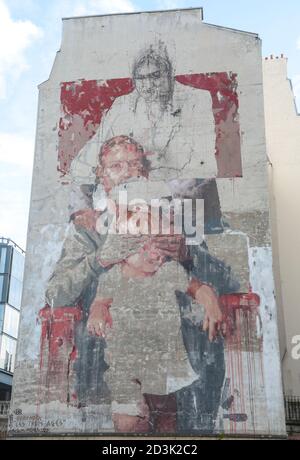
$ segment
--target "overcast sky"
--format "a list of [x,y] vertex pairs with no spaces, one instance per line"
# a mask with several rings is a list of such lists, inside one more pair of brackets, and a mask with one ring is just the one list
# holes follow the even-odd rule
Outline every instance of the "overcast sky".
[[284,53],[289,59],[289,77],[293,80],[295,94],[300,108],[300,1],[294,0],[205,0],[173,0],[157,0],[151,1],[129,0],[0,0],[0,236],[10,237],[25,249],[26,239],[36,119],[37,101],[37,85],[47,79],[56,53],[60,46],[61,30],[61,17],[80,15],[96,14],[204,6],[204,20],[210,23],[258,33],[263,40],[263,52],[266,56],[272,54],[277,55]]

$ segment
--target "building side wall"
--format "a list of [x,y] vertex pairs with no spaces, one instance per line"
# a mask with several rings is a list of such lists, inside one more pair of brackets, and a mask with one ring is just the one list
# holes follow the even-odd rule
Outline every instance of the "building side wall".
[[300,118],[297,112],[292,86],[287,74],[287,58],[264,60],[264,78],[267,147],[268,155],[272,164],[270,171],[272,176],[273,210],[272,228],[278,239],[278,257],[275,262],[275,270],[280,276],[277,282],[278,289],[282,294],[282,307],[284,319],[281,323],[281,334],[285,339],[285,345],[283,351],[283,376],[285,393],[290,396],[300,396],[300,374],[299,361],[292,358],[292,351],[296,344],[292,343],[293,338],[300,335],[299,284],[297,280],[298,276],[297,261],[300,248],[298,233],[299,186],[300,150]]
[[[54,64],[49,80],[40,86],[38,122],[30,214],[20,337],[13,398],[13,413],[10,435],[132,433],[278,435],[285,435],[276,308],[272,268],[272,250],[269,219],[268,181],[264,121],[261,43],[257,36],[208,25],[200,21],[200,12],[193,10],[64,20],[62,45]],[[126,238],[100,237],[97,225],[98,196],[95,187],[95,173],[108,198],[115,199],[115,192],[127,190],[128,197],[148,199],[169,196],[204,200],[205,243],[189,247],[182,253],[168,256],[155,246],[160,264],[149,277],[149,265],[139,265],[133,275],[124,270],[143,253],[149,264],[149,247]],[[209,302],[201,297],[203,284],[210,299],[228,327],[228,334],[219,332],[213,341],[204,329]],[[100,338],[88,329],[95,301],[108,302],[105,313],[107,336]],[[129,163],[119,164],[124,153],[124,136],[132,152],[140,151],[147,160],[139,177],[128,174]],[[118,155],[118,170],[127,171],[126,179],[116,179],[113,185],[99,167],[99,161],[106,155]],[[173,247],[168,239],[168,251]]]

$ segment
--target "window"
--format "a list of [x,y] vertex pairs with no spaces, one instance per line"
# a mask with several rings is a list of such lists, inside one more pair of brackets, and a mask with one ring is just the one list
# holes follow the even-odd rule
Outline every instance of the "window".
[[0,303],[0,334],[2,333],[3,327],[4,315],[5,307],[2,303],[2,306]]
[[16,340],[10,338],[4,335],[0,335],[0,368],[8,372],[13,373],[14,369],[15,362],[16,346]]
[[14,248],[13,253],[11,271],[11,275],[16,279],[20,281],[23,281],[24,266],[24,256],[15,249]]
[[22,282],[11,276],[10,281],[8,303],[16,308],[20,309],[21,304],[22,290]]
[[19,312],[7,305],[6,304],[4,318],[3,332],[13,337],[17,338],[18,334],[19,320]]
[[10,270],[11,257],[13,249],[12,247],[0,245],[0,274],[7,274],[11,271]]
[[1,248],[0,246],[0,273],[5,273],[6,271],[7,248],[2,246]]
[[4,301],[2,300],[3,298],[3,292],[4,280],[4,276],[2,275],[0,275],[0,302]]
[[8,275],[2,275],[4,274],[0,275],[0,303],[7,303],[8,289]]

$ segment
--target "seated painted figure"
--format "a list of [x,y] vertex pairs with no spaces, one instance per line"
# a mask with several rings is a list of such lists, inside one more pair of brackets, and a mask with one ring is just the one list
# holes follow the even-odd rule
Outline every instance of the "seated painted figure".
[[[98,404],[113,400],[114,423],[116,431],[145,432],[212,432],[219,406],[225,371],[223,339],[221,333],[222,316],[217,296],[238,291],[238,285],[233,279],[229,267],[210,255],[206,247],[185,247],[183,237],[173,236],[163,237],[159,235],[147,241],[138,237],[126,238],[120,259],[101,265],[101,256],[106,237],[96,231],[96,220],[105,210],[105,205],[102,210],[90,209],[75,214],[70,224],[70,232],[64,243],[62,254],[49,281],[46,293],[46,303],[56,309],[80,306],[82,310],[81,320],[77,322],[74,343],[77,353],[74,365],[77,379],[76,394],[78,405]],[[150,164],[145,160],[142,147],[130,138],[122,136],[106,143],[101,150],[95,195],[101,183],[106,195],[112,194],[114,188],[133,178],[147,180],[147,168]],[[131,398],[133,413],[124,413],[125,398]],[[122,295],[122,289],[115,290],[116,281],[126,288],[126,304]],[[112,325],[104,338],[105,324]],[[133,362],[137,363],[136,372],[128,373],[125,369],[134,371]],[[130,354],[125,346],[131,347],[133,361],[129,359]],[[148,351],[143,352],[143,343]],[[139,359],[134,353],[140,352]]]

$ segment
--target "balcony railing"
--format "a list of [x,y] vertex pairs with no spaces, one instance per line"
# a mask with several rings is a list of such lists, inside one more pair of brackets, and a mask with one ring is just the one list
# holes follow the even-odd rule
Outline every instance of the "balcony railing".
[[287,425],[299,425],[300,427],[300,397],[292,397],[286,396],[285,399],[285,405],[286,421]]
[[0,400],[0,418],[8,418],[9,414],[10,406],[10,402],[8,401],[1,402]]

